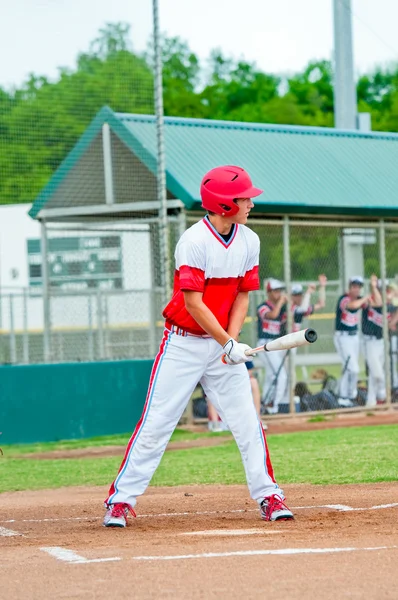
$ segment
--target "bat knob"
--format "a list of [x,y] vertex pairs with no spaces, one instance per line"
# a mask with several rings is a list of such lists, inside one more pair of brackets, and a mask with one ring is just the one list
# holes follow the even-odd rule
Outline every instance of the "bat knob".
[[314,329],[308,328],[305,332],[305,339],[310,343],[314,343],[317,339],[317,333]]

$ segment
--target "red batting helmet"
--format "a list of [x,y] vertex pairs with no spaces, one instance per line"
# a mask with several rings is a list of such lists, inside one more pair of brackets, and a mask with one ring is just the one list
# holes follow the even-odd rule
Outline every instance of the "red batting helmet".
[[239,208],[234,200],[238,198],[252,198],[261,194],[263,190],[254,187],[248,173],[241,167],[228,165],[215,168],[209,171],[203,178],[200,191],[202,202],[202,207],[211,212],[225,216],[233,216],[238,213]]

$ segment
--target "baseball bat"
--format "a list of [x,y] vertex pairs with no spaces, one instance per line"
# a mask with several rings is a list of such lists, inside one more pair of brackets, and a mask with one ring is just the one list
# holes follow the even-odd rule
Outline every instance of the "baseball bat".
[[249,356],[261,351],[276,351],[285,350],[306,345],[313,343],[317,340],[317,334],[315,330],[311,328],[307,328],[307,329],[285,335],[269,342],[263,346],[260,346],[244,353]]
[[[275,339],[262,346],[245,351],[246,356],[252,356],[261,351],[276,351],[285,350],[306,345],[313,343],[317,340],[317,334],[315,330],[311,328],[307,328],[307,329],[285,335]],[[222,361],[226,364],[225,357],[225,353],[222,357]]]

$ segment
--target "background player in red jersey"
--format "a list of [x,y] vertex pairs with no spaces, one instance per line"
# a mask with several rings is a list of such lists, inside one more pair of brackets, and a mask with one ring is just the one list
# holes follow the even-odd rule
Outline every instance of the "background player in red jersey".
[[[259,238],[253,231],[244,226],[254,205],[251,199],[263,191],[254,187],[246,170],[235,166],[223,166],[211,170],[204,176],[201,186],[202,205],[209,213],[185,232],[177,243],[175,254],[176,267],[173,296],[163,313],[166,320],[164,333],[158,354],[155,359],[143,413],[128,444],[119,472],[110,489],[106,504],[107,509],[103,525],[111,527],[125,527],[128,511],[132,513],[138,496],[144,493],[161,459],[171,435],[177,425],[195,387],[199,383],[234,436],[240,451],[251,497],[258,502],[261,517],[265,520],[292,519],[293,515],[284,503],[284,494],[275,481],[263,428],[255,409],[245,362],[249,359],[244,352],[251,347],[237,341],[248,310],[250,291],[259,289]],[[220,358],[226,354],[226,365]]]
[[339,397],[338,401],[340,406],[347,407],[355,405],[358,393],[357,386],[359,370],[359,338],[358,334],[359,310],[368,303],[371,302],[371,295],[362,297],[361,294],[364,283],[363,276],[354,276],[349,279],[349,287],[347,292],[340,296],[337,303],[336,312],[334,342],[337,352],[341,359],[343,370],[340,384]]
[[[267,299],[257,308],[258,338],[257,346],[264,345],[270,341],[286,334],[287,314],[287,297],[284,292],[285,288],[285,284],[277,279],[270,279],[266,284]],[[289,404],[287,390],[287,383],[288,379],[285,365],[286,353],[285,349],[280,351],[259,353],[259,358],[265,367],[265,380],[263,389],[262,400],[263,405],[268,407],[272,400],[272,408],[268,408],[269,412],[276,413],[279,411],[288,412]]]

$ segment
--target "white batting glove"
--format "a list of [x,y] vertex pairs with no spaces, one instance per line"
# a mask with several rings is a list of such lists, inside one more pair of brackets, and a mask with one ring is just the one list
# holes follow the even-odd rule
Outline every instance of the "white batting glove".
[[225,353],[224,358],[225,362],[230,365],[235,365],[243,363],[251,360],[251,356],[246,356],[245,351],[253,349],[249,345],[242,343],[238,343],[231,337],[223,347]]

